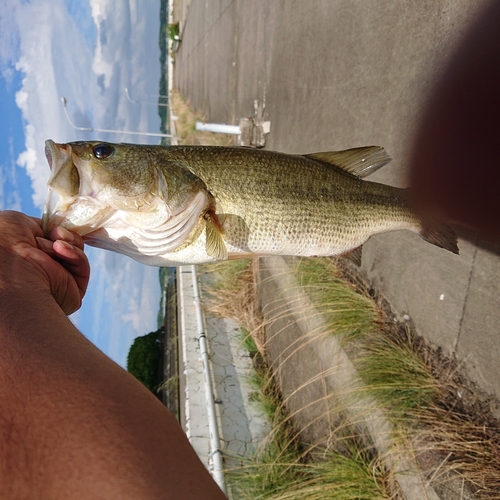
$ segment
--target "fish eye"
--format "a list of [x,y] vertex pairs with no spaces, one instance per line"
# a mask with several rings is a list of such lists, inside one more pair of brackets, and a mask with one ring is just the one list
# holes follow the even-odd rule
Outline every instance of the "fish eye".
[[93,152],[94,156],[98,159],[105,159],[112,155],[114,153],[114,149],[112,145],[105,143],[101,143],[93,147]]

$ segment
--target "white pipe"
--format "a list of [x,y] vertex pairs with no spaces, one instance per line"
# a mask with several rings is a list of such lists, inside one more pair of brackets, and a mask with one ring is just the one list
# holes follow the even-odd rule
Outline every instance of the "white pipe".
[[194,302],[196,314],[200,351],[200,355],[203,367],[205,392],[207,408],[207,416],[210,435],[210,450],[213,466],[212,474],[214,479],[224,493],[226,493],[226,488],[224,475],[222,454],[220,448],[220,441],[218,429],[215,402],[210,371],[207,339],[205,333],[197,280],[196,268],[191,264],[191,270],[193,282],[193,288]]
[[200,131],[204,131],[229,134],[238,135],[242,134],[239,126],[235,125],[220,124],[208,123],[196,122],[195,126],[196,130]]

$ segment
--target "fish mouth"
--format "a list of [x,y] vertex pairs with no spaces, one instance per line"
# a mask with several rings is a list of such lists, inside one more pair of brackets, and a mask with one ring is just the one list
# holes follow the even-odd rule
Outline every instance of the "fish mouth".
[[74,231],[82,236],[99,228],[102,223],[112,215],[112,211],[105,201],[98,200],[98,187],[89,181],[84,160],[83,163],[71,144],[61,144],[48,139],[45,143],[45,154],[51,171],[47,185],[47,193],[42,216],[42,229],[46,237],[55,226],[61,226]]
[[46,157],[50,168],[51,171],[52,169],[52,152],[48,145],[47,144],[48,141],[45,141],[45,159]]
[[50,139],[45,141],[45,155],[48,163],[51,170],[51,179],[50,177],[49,182],[53,179],[60,169],[67,161],[71,159],[72,155],[72,149],[70,145],[66,144],[62,144],[56,143]]
[[[61,198],[64,198],[71,194],[68,189],[64,180],[65,175],[60,175],[62,170],[67,167],[72,160],[72,150],[71,146],[64,144],[58,144],[51,140],[45,141],[45,155],[51,171],[48,183],[48,188],[42,216],[42,229],[46,237],[54,224],[50,224],[50,219],[54,212]],[[63,182],[60,181],[62,176]]]
[[[45,143],[45,155],[50,168],[52,171],[52,160],[53,162],[52,152],[53,144],[56,144],[52,142],[54,141],[47,140]],[[48,143],[53,143],[51,144]]]

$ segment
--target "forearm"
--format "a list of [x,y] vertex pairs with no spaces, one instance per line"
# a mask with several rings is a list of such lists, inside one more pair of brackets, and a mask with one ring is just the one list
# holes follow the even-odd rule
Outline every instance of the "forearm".
[[194,453],[172,415],[137,381],[97,349],[74,327],[51,297],[47,295],[33,294],[10,296],[4,293],[0,297],[0,470],[1,498],[45,497],[56,498],[147,498],[220,499],[224,498]]

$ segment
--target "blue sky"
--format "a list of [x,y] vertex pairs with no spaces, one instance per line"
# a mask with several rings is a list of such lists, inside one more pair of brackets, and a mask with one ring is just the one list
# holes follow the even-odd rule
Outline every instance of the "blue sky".
[[[115,142],[157,143],[157,139],[137,136],[76,131],[66,120],[60,97],[66,97],[69,114],[76,125],[104,129],[159,132],[160,122],[155,106],[134,104],[127,99],[124,89],[128,87],[134,100],[151,101],[150,95],[157,95],[160,70],[158,39],[160,0],[32,0],[0,2],[0,209],[13,209],[39,217],[44,203],[49,169],[44,153],[44,143],[47,138],[61,143],[79,140],[101,140]],[[82,308],[72,318],[83,333],[112,359],[125,366],[128,350],[134,338],[156,329],[160,295],[158,268],[144,266],[121,255],[87,247],[92,269],[90,286]]]

